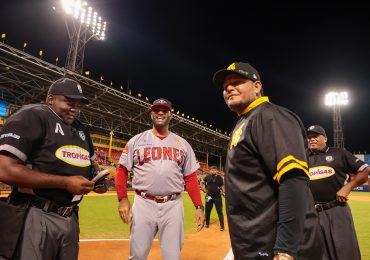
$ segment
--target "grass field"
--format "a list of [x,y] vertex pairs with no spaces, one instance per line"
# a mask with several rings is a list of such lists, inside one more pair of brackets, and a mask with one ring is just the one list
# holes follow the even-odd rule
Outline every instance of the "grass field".
[[[120,238],[129,238],[129,225],[123,224],[118,214],[118,204],[116,196],[112,195],[113,196],[86,196],[81,203],[80,210],[80,227],[81,231],[80,238],[83,239]],[[351,195],[352,198],[349,202],[352,212],[358,238],[360,244],[362,259],[370,259],[370,247],[368,246],[370,239],[370,219],[369,214],[370,204],[370,193],[366,192],[352,192]],[[185,210],[185,234],[195,233],[194,214],[194,208],[192,202],[187,194],[183,194],[183,198]],[[211,216],[211,224],[218,220],[215,208],[213,208]],[[369,200],[355,200],[355,196],[366,196]],[[129,196],[132,203],[133,196]],[[202,198],[204,201],[204,194],[202,194]]]
[[[370,207],[370,192],[352,192],[351,195],[354,198],[348,202],[351,208],[356,230],[357,236],[360,246],[361,251],[362,259],[367,260],[365,259],[370,259],[370,249],[369,245],[370,237],[370,217],[369,213]],[[355,199],[356,196],[366,196],[369,200],[360,201]]]
[[[129,238],[129,225],[124,224],[121,220],[118,213],[118,203],[116,195],[110,196],[85,196],[80,205],[80,228],[81,232],[80,237],[81,239],[104,238]],[[185,234],[196,233],[196,227],[194,223],[195,211],[194,207],[189,197],[186,193],[183,193],[183,199],[185,211]],[[212,223],[218,220],[216,209],[213,208],[210,221]],[[134,195],[128,197],[132,204]],[[223,211],[225,215],[225,203],[223,203],[224,209]],[[204,203],[204,194],[202,194],[203,205]]]

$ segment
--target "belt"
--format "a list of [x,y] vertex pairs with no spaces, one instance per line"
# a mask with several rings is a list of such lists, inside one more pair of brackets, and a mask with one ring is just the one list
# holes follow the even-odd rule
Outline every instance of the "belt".
[[319,212],[330,209],[337,206],[343,206],[347,203],[345,202],[339,202],[336,200],[331,201],[326,203],[319,202],[315,202],[315,208],[317,212]]
[[15,205],[29,202],[31,206],[33,206],[41,209],[46,212],[52,212],[57,214],[63,217],[71,217],[74,211],[78,212],[78,207],[79,206],[75,205],[64,207],[57,203],[50,200],[27,194],[17,192],[13,192],[10,197],[10,199],[11,203],[15,204]]
[[148,194],[144,192],[139,190],[135,190],[136,194],[142,197],[143,198],[147,199],[152,200],[158,203],[163,203],[168,201],[173,200],[178,196],[181,194],[179,193],[175,193],[171,195],[161,196],[154,196],[148,195]]
[[36,199],[31,200],[31,205],[41,209],[46,212],[52,212],[57,214],[63,217],[71,217],[74,211],[78,209],[78,207],[77,205],[65,207],[62,207],[54,202],[49,200],[36,198]]

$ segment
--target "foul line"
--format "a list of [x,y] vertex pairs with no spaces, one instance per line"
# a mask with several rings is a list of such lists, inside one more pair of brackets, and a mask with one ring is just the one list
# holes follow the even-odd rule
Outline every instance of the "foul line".
[[81,239],[80,242],[92,242],[107,241],[129,241],[129,239]]

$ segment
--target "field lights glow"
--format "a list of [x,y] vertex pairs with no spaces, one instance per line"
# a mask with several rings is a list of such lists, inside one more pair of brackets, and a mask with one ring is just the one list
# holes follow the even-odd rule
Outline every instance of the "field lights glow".
[[88,6],[87,2],[79,0],[61,0],[62,7],[66,13],[71,16],[82,24],[89,28],[94,35],[95,35],[97,39],[101,40],[105,40],[106,21],[103,22],[101,18],[96,11],[93,11],[92,7]]
[[330,106],[347,105],[349,101],[348,100],[348,93],[346,92],[331,92],[325,95],[325,105]]

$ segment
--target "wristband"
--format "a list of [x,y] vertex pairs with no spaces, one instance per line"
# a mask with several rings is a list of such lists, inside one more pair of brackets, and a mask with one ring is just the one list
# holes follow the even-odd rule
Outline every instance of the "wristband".
[[204,210],[204,206],[202,205],[198,206],[195,206],[196,209],[200,209]]

